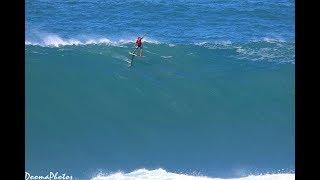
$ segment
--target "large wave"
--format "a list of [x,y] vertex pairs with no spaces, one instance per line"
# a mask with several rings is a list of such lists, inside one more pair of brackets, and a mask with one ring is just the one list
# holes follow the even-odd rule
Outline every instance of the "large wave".
[[[102,44],[117,46],[130,43],[132,43],[136,40],[133,38],[120,38],[117,40],[112,40],[108,38],[103,37],[95,38],[91,37],[83,38],[63,38],[57,35],[53,34],[47,34],[49,35],[45,35],[35,38],[35,40],[31,40],[27,39],[25,42],[25,45],[33,45],[45,47],[59,47],[63,46],[80,45]],[[146,37],[143,41],[156,44],[160,43],[159,42]]]
[[155,180],[153,179],[162,180],[294,180],[295,178],[295,174],[286,173],[278,174],[272,174],[254,175],[250,175],[245,177],[235,178],[225,179],[221,178],[217,178],[202,176],[191,175],[174,173],[161,169],[150,170],[144,169],[139,169],[132,172],[128,173],[119,172],[110,174],[103,174],[101,173],[91,178],[91,180]]
[[[204,48],[210,51],[213,50],[230,50],[230,56],[234,56],[235,58],[240,59],[255,61],[266,61],[291,63],[295,63],[295,42],[288,42],[282,39],[271,38],[255,39],[251,41],[247,42],[231,42],[230,40],[209,42],[211,41],[198,42],[183,44],[176,44],[168,42],[162,42],[146,37],[144,40],[145,43],[154,46],[158,45],[163,46],[170,48],[178,46],[191,47],[192,49],[197,48]],[[80,39],[74,38],[63,38],[57,35],[51,35],[47,35],[37,40],[26,40],[25,45],[29,46],[33,46],[48,47],[57,48],[67,46],[74,46],[99,45],[121,47],[132,48],[136,37],[128,38],[120,38],[116,40],[112,40],[104,37],[100,38],[84,38]],[[163,55],[162,58],[171,58],[173,55]]]

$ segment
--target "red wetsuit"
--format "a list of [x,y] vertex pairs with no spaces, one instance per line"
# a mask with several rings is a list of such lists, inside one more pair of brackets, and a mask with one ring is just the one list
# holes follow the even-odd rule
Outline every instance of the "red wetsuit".
[[139,47],[143,46],[142,45],[142,40],[141,42],[142,38],[138,37],[138,39],[136,41],[136,45]]

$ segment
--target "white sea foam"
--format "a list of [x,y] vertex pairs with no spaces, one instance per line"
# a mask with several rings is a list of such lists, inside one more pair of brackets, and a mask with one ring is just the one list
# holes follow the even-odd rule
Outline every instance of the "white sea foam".
[[172,58],[172,56],[161,56],[162,58],[167,59]]
[[239,43],[228,41],[205,42],[195,43],[195,45],[215,50],[219,49],[230,50],[235,50],[237,54],[236,57],[240,59],[245,59],[255,61],[274,61],[284,63],[294,63],[294,57],[295,59],[294,50],[295,47],[294,42],[290,43],[280,38],[264,38],[260,39],[255,39],[249,42],[245,43]]
[[265,41],[271,43],[278,43],[278,42],[282,43],[287,42],[281,38],[276,38],[278,39],[274,38],[269,38],[265,37],[264,39],[263,37],[263,41]]
[[282,46],[276,46],[278,45],[270,47],[248,46],[235,46],[237,54],[237,57],[241,59],[247,59],[255,61],[267,60],[268,61],[289,62],[294,63],[294,57],[295,59],[294,50],[294,46],[290,45]]
[[[63,38],[57,35],[53,34],[45,34],[40,36],[43,36],[39,38],[36,39],[38,40],[27,40],[25,41],[25,45],[33,45],[47,47],[58,47],[63,46],[80,45],[101,44],[113,46],[119,46],[127,44],[134,43],[135,39],[134,38],[130,39],[123,39],[115,40],[113,41],[109,39],[104,37],[102,38],[84,38],[80,39],[70,38]],[[149,38],[144,38],[144,42],[155,44],[160,44],[160,42]]]
[[225,40],[227,41],[221,41],[207,42],[207,41],[195,43],[194,45],[200,46],[203,47],[210,49],[226,49],[232,47],[232,42],[228,40],[229,41]]
[[194,44],[200,46],[207,44],[209,42],[203,41],[205,42],[200,42]]
[[295,178],[295,174],[274,174],[254,175],[250,175],[245,177],[233,178],[226,179],[222,178],[218,178],[202,176],[189,175],[185,174],[172,173],[162,169],[149,170],[145,169],[139,169],[132,172],[128,173],[119,172],[110,174],[103,174],[101,173],[90,179],[93,180],[294,180]]

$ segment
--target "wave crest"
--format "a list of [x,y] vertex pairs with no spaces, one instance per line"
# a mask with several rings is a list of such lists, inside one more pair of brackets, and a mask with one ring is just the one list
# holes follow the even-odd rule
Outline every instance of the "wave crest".
[[265,38],[258,40],[253,40],[249,42],[245,43],[235,43],[228,41],[210,42],[206,42],[196,43],[195,45],[209,49],[214,50],[220,49],[225,50],[235,50],[236,54],[234,56],[240,59],[243,59],[257,61],[265,60],[272,61],[276,61],[295,63],[295,42],[287,42],[282,39]]
[[[116,41],[113,41],[107,38],[86,38],[81,40],[72,38],[69,39],[60,37],[60,36],[50,34],[52,35],[47,35],[43,37],[36,41],[28,40],[25,41],[25,45],[32,45],[46,47],[58,47],[62,46],[79,45],[81,45],[102,44],[114,46],[119,46],[127,44],[134,43],[135,39],[134,38],[130,39],[120,39]],[[144,41],[145,42],[156,44],[160,44],[159,43],[158,41],[145,38]]]
[[[176,44],[161,42],[147,38],[143,41],[149,43],[152,45],[164,45],[171,48],[178,48],[181,46],[195,46],[203,48],[210,50],[220,50],[224,51],[227,50],[230,56],[240,59],[255,61],[264,61],[286,63],[295,63],[295,42],[287,42],[281,39],[269,38],[258,39],[243,43],[235,42],[231,42],[230,40],[222,41],[217,41],[213,42],[207,41],[195,43],[183,44]],[[107,38],[93,38],[81,39],[69,38],[71,39],[62,38],[56,35],[46,35],[41,38],[37,41],[26,40],[25,45],[48,47],[72,46],[99,45],[103,45],[121,47],[131,45],[135,42],[134,38],[125,39],[121,39],[114,41]],[[164,56],[160,56],[165,59],[171,58],[173,56]]]

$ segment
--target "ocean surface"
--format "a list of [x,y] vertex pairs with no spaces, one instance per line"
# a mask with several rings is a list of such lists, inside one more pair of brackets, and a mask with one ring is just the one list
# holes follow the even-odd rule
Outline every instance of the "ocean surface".
[[[295,12],[295,2],[291,0],[225,0],[116,0],[112,1],[88,0],[69,1],[61,0],[25,0],[25,35],[25,73],[26,172],[39,176],[44,176],[51,172],[72,175],[74,179],[108,180],[113,179],[192,179],[196,180],[227,179],[246,180],[295,179]],[[133,49],[135,39],[146,33],[143,43],[144,57],[132,57],[127,53]]]

